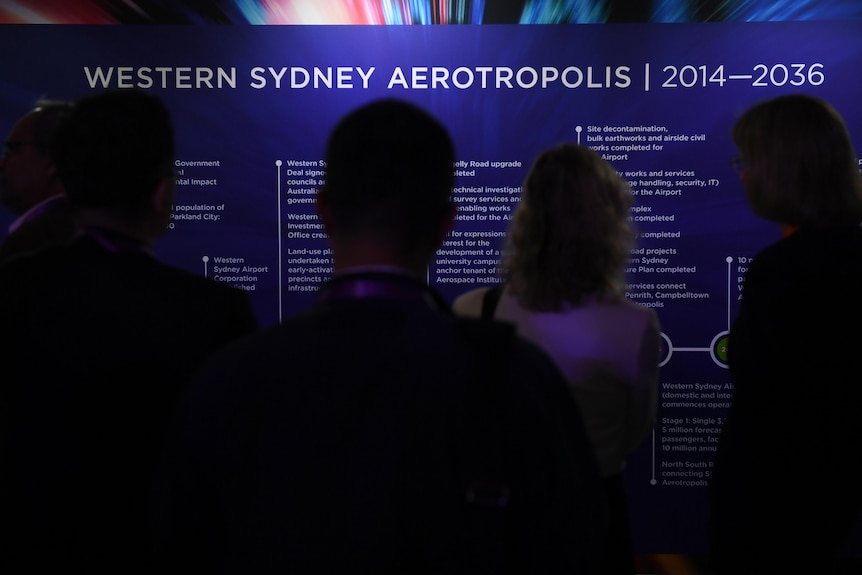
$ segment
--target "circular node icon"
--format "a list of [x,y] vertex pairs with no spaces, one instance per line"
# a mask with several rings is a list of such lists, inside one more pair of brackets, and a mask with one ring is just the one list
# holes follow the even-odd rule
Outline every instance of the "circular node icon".
[[727,353],[728,347],[729,331],[723,331],[716,335],[712,341],[710,347],[710,354],[713,361],[718,365],[726,369],[728,368],[728,358]]
[[663,332],[661,332],[660,352],[659,365],[661,367],[668,363],[670,359],[673,352],[673,347],[671,342],[667,335]]
[[205,263],[209,261],[209,257],[205,255],[202,257],[202,261]]
[[282,164],[282,160],[278,159],[280,160],[276,160],[275,165],[280,167]]

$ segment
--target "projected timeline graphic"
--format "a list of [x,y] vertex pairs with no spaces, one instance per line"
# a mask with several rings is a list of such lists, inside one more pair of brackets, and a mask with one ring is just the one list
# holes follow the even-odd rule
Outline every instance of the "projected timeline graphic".
[[[454,201],[459,205],[456,224],[428,271],[428,281],[449,300],[472,287],[496,283],[500,249],[531,161],[544,149],[567,140],[590,146],[606,158],[631,184],[635,200],[630,217],[640,236],[628,269],[627,296],[656,310],[662,325],[663,347],[658,419],[653,439],[629,460],[627,475],[636,547],[639,553],[701,553],[703,541],[704,491],[725,409],[733,393],[726,367],[726,335],[739,306],[740,288],[748,262],[761,248],[780,237],[780,230],[752,216],[729,160],[736,155],[729,133],[736,116],[758,99],[801,90],[826,98],[844,115],[854,137],[862,136],[862,110],[858,106],[861,21],[794,23],[565,26],[440,26],[430,27],[320,26],[234,27],[4,26],[0,50],[22,54],[0,70],[0,129],[6,131],[38,97],[73,98],[109,87],[136,86],[162,95],[172,112],[177,136],[177,195],[171,228],[155,249],[162,260],[247,290],[263,325],[275,323],[310,306],[317,285],[332,273],[331,253],[314,207],[314,196],[325,178],[324,140],[340,117],[362,103],[378,97],[401,97],[429,109],[448,126],[456,145]],[[668,510],[686,509],[679,517]]]

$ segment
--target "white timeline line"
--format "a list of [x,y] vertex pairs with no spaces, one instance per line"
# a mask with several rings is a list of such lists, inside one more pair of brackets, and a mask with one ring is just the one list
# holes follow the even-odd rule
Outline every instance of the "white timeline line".
[[276,160],[275,164],[277,168],[277,226],[278,230],[277,234],[278,254],[278,316],[279,324],[282,320],[283,315],[282,310],[283,301],[282,292],[282,244],[281,205],[281,179],[280,168],[282,164],[282,160]]

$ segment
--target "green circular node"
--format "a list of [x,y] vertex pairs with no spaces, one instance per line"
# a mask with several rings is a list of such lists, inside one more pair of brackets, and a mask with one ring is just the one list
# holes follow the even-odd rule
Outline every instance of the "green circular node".
[[728,362],[728,356],[727,351],[729,338],[726,336],[719,339],[715,344],[715,356],[723,362]]

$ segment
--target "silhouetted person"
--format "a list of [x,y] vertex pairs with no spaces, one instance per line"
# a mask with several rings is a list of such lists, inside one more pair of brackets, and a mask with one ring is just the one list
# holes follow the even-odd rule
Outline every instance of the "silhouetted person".
[[716,574],[741,575],[770,573],[831,574],[862,509],[862,387],[859,376],[859,355],[862,348],[862,255],[862,179],[847,127],[839,114],[827,101],[795,93],[760,102],[741,114],[733,129],[733,140],[739,152],[740,178],[754,214],[784,227],[785,236],[756,254],[745,276],[740,310],[729,334],[728,359],[734,395],[720,438],[709,488],[710,552]]
[[206,364],[194,381],[157,488],[154,522],[166,570],[226,573],[448,573],[593,573],[600,557],[605,509],[598,469],[577,408],[558,371],[540,349],[516,337],[511,326],[454,317],[443,300],[425,282],[427,266],[453,224],[453,145],[444,126],[422,109],[398,100],[381,100],[358,107],[337,124],[328,142],[326,183],[318,195],[319,216],[331,241],[335,276],[320,288],[312,309],[229,346]]
[[3,145],[3,150],[0,156],[0,203],[18,217],[11,225],[5,238],[0,241],[0,259],[19,253],[38,249],[68,240],[75,231],[75,222],[54,162],[53,141],[58,128],[69,114],[71,103],[63,101],[41,100],[13,126]]
[[[524,182],[522,195],[507,235],[502,266],[504,288],[492,313],[493,317],[514,323],[522,336],[542,347],[560,368],[580,408],[600,466],[612,514],[608,544],[601,572],[607,575],[633,575],[636,569],[623,476],[626,457],[646,440],[655,423],[660,353],[660,326],[655,312],[625,298],[625,268],[630,259],[635,235],[630,224],[631,193],[628,185],[606,161],[588,147],[565,143],[545,150],[536,158]],[[485,287],[472,290],[457,298],[452,306],[456,313],[479,317],[492,288]]]
[[118,91],[90,95],[78,101],[58,135],[56,164],[83,231],[71,243],[12,258],[0,264],[0,471],[0,573],[144,573],[151,559],[146,510],[152,472],[176,397],[202,359],[230,340],[258,327],[249,300],[241,290],[164,265],[149,252],[169,222],[174,190],[174,140],[169,112],[158,98],[140,91]]

